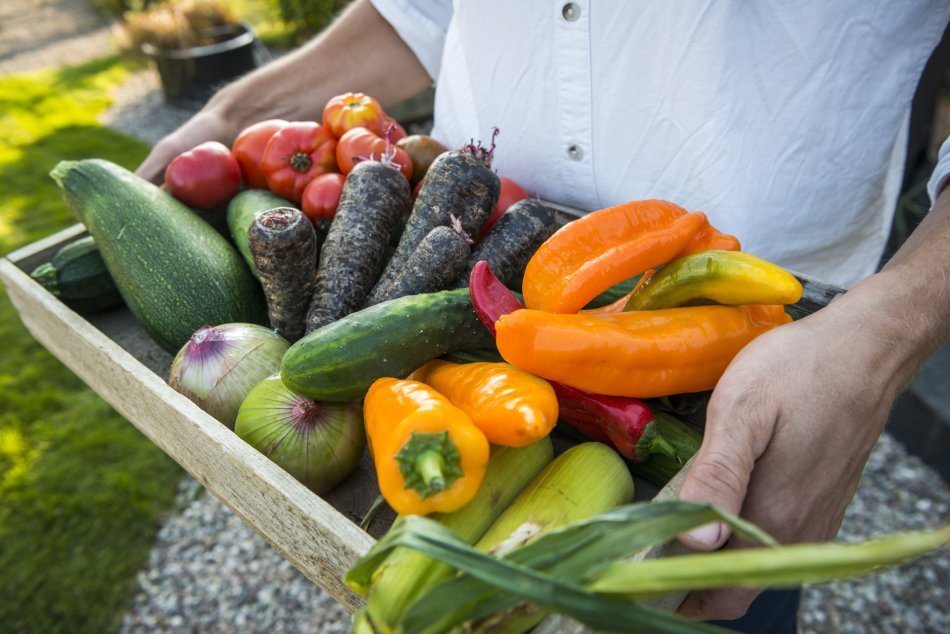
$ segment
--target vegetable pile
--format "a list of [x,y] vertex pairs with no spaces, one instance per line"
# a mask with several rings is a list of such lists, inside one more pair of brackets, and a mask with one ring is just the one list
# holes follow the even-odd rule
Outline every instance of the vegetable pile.
[[[633,505],[633,474],[661,486],[698,450],[702,430],[666,412],[670,399],[709,392],[737,353],[755,337],[791,321],[787,308],[800,300],[803,286],[790,272],[741,250],[738,238],[718,231],[705,215],[661,200],[632,201],[569,221],[491,168],[496,139],[451,150],[423,135],[409,135],[368,95],[348,92],[327,102],[321,122],[266,120],[244,129],[231,146],[203,143],[169,163],[163,190],[113,164],[95,159],[60,163],[51,174],[91,236],[66,247],[33,276],[77,310],[106,310],[122,299],[158,344],[175,356],[168,383],[311,489],[324,494],[353,473],[368,445],[382,498],[400,515],[390,532],[346,577],[351,588],[370,597],[355,621],[356,631],[444,631],[464,623],[481,630],[526,631],[549,612],[564,612],[595,628],[711,631],[644,608],[630,599],[721,583],[795,583],[849,573],[926,550],[950,539],[946,532],[927,536],[925,547],[857,548],[844,555],[817,545],[796,553],[834,553],[808,572],[792,566],[791,556],[755,528],[700,504]],[[726,521],[745,536],[773,546],[760,566],[731,553],[704,574],[702,560],[638,565],[625,559],[640,550],[712,520]],[[551,433],[569,438],[573,447],[554,457]],[[211,225],[218,210],[227,218],[226,238]],[[747,576],[725,576],[731,565]]]

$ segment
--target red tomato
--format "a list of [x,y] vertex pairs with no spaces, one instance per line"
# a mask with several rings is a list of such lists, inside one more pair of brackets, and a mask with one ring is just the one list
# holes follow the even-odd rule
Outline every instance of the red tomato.
[[391,143],[388,146],[388,155],[386,140],[374,134],[365,128],[354,128],[341,137],[336,146],[336,162],[343,174],[349,174],[355,164],[361,161],[372,160],[388,162],[399,168],[406,180],[412,179],[412,160],[406,152]]
[[237,137],[232,145],[232,153],[240,166],[244,181],[250,188],[267,188],[266,180],[260,165],[266,145],[275,132],[287,125],[287,121],[280,119],[272,119],[259,122],[244,129]]
[[501,215],[512,205],[518,201],[526,199],[530,197],[528,193],[517,183],[512,179],[505,177],[499,177],[501,185],[500,193],[498,201],[495,206],[492,213],[478,237],[479,240],[484,236]]
[[396,121],[390,117],[386,116],[382,126],[382,132],[381,136],[385,137],[387,130],[389,130],[391,143],[396,143],[407,136],[405,129]]
[[201,144],[175,158],[167,167],[164,174],[165,185],[173,196],[192,208],[203,210],[208,210],[226,203],[239,191],[241,184],[241,172],[237,161],[226,146],[218,142],[210,141]]
[[362,93],[345,93],[329,100],[325,106],[322,118],[323,124],[336,138],[340,138],[344,133],[356,127],[363,127],[379,134],[384,133],[383,124],[385,116],[382,108],[376,100],[369,96]]
[[268,188],[276,194],[295,202],[299,202],[304,188],[312,179],[321,174],[337,171],[335,156],[337,142],[323,126],[314,122],[292,122],[277,131],[266,145],[261,164]]
[[352,170],[354,164],[359,161],[372,159],[382,161],[388,161],[396,166],[408,180],[412,175],[412,161],[408,154],[403,150],[390,143],[388,147],[389,155],[387,156],[387,141],[365,128],[358,127],[346,132],[340,139],[336,148],[336,156],[338,167],[342,173],[347,174]]
[[301,203],[303,212],[312,222],[324,218],[331,218],[335,215],[342,193],[344,183],[346,177],[339,173],[326,173],[318,176],[308,183],[302,193]]

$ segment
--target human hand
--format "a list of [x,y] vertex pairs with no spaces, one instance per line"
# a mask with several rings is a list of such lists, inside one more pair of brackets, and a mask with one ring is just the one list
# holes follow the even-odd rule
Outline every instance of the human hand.
[[[845,296],[815,314],[762,335],[740,352],[719,382],[708,404],[705,438],[679,493],[681,499],[707,502],[749,520],[783,543],[824,541],[835,537],[869,454],[884,425],[894,399],[908,378],[899,343],[887,331],[886,323],[865,296]],[[689,594],[679,609],[681,615],[700,620],[741,618],[759,591],[742,589],[717,589]],[[725,527],[712,523],[681,537],[684,544],[699,551],[750,545],[730,536]]]
[[162,182],[166,166],[178,155],[206,141],[218,141],[230,147],[238,132],[233,124],[215,110],[205,108],[197,113],[179,128],[159,141],[137,169],[136,174],[158,185]]

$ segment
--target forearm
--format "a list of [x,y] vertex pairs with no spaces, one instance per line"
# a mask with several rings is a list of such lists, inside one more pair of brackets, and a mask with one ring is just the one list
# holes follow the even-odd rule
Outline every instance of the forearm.
[[866,355],[863,360],[884,383],[868,387],[884,390],[894,396],[907,387],[923,364],[941,347],[950,341],[950,255],[947,250],[950,240],[950,188],[946,188],[938,198],[932,210],[899,250],[878,273],[862,281],[813,317],[830,324],[836,322],[838,332],[852,340],[853,354]]
[[367,0],[357,0],[326,31],[304,46],[225,87],[210,100],[205,109],[233,124],[235,134],[248,125],[269,118],[281,118],[289,120],[320,120],[324,103],[333,96],[349,91],[361,91],[370,94],[385,106],[409,97],[425,87],[431,80],[415,56],[389,24]]

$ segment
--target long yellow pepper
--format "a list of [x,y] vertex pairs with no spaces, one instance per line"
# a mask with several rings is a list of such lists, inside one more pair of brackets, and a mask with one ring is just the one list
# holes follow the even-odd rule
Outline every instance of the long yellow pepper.
[[431,387],[416,381],[400,380],[386,377],[375,380],[364,399],[364,423],[381,493],[390,506],[399,513],[424,515],[434,512],[452,512],[467,504],[478,491],[485,473],[489,456],[489,445],[483,433],[473,425],[468,416]]
[[526,446],[548,435],[556,423],[558,416],[558,402],[554,391],[548,382],[507,363],[494,363],[482,362],[459,364],[434,359],[414,372],[413,378],[431,386],[468,414],[472,421],[486,436],[489,441],[494,444],[516,447]]
[[554,314],[536,310],[520,309],[501,317],[496,323],[496,342],[503,359],[535,375],[580,389],[607,395],[647,398],[712,389],[734,356],[755,337],[791,320],[781,305],[750,305],[746,306],[703,306],[606,314]]

